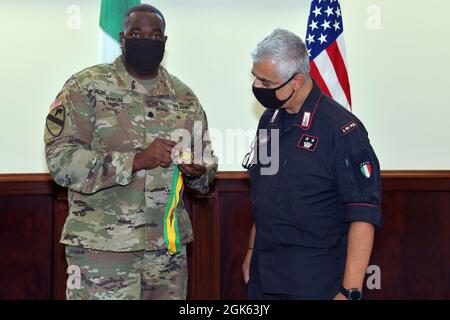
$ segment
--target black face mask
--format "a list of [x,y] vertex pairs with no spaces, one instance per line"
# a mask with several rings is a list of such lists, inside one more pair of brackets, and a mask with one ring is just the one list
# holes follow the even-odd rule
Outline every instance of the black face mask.
[[164,56],[165,46],[165,42],[163,41],[148,39],[133,39],[125,38],[123,53],[127,64],[131,66],[137,73],[142,74],[148,74],[155,70],[160,64]]
[[263,107],[270,109],[279,109],[291,98],[295,91],[292,91],[291,95],[287,99],[283,100],[279,100],[276,95],[276,91],[282,88],[292,80],[296,75],[295,73],[291,78],[281,85],[275,88],[258,88],[253,85],[252,89],[256,99],[260,102]]

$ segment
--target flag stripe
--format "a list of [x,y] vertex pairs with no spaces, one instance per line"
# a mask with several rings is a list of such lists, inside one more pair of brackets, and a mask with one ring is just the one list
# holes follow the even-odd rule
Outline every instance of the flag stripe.
[[101,28],[100,28],[98,32],[97,41],[97,63],[112,63],[115,58],[121,54],[121,50],[120,46],[113,37],[112,37]]
[[350,106],[348,102],[344,92],[340,84],[336,73],[333,67],[331,60],[328,55],[326,50],[319,54],[314,61],[316,64],[318,70],[322,76],[328,88],[331,93],[332,98],[348,109],[350,110]]
[[115,58],[121,54],[121,49],[119,45],[120,39],[119,33],[123,30],[123,18],[128,9],[136,5],[140,4],[141,0],[102,0],[100,5],[99,28],[97,43],[97,63],[111,63]]
[[350,88],[348,76],[344,61],[341,55],[341,53],[338,47],[337,42],[333,42],[326,50],[336,73],[339,82],[344,92],[348,102],[351,106]]
[[342,35],[337,38],[337,44],[342,57],[345,65],[346,69],[348,69],[347,58],[346,48],[344,40],[344,36]]
[[311,61],[310,64],[310,74],[313,80],[314,79],[315,80],[317,84],[322,90],[325,94],[331,98],[332,96],[322,76],[317,68],[317,67],[314,61]]
[[136,5],[140,4],[140,0],[124,0],[120,1],[114,0],[102,0],[101,3],[100,16],[100,20],[99,24],[102,29],[111,36],[118,42],[120,41],[119,34],[122,30],[123,17],[127,10]]

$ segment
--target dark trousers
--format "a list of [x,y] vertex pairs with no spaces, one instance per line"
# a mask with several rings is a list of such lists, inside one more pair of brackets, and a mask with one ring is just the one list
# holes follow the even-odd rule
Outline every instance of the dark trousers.
[[[276,294],[264,292],[262,287],[258,264],[255,261],[256,252],[255,252],[251,262],[250,271],[250,279],[247,286],[247,299],[252,300],[330,300],[334,298],[334,292],[330,292],[330,293],[326,295],[316,296],[309,296],[290,294]],[[336,292],[337,295],[337,289]]]

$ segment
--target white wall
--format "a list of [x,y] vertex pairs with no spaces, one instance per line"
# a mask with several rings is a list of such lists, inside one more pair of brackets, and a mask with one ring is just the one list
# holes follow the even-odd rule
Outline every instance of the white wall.
[[[450,169],[449,125],[450,105],[447,95],[450,86],[450,46],[448,36],[450,29],[447,13],[450,9],[450,0],[340,0],[342,5],[354,112],[365,124],[383,169]],[[255,101],[251,92],[251,51],[258,41],[277,26],[296,32],[304,39],[309,0],[222,0],[154,0],[153,4],[162,10],[166,17],[168,41],[165,62],[166,67],[190,86],[199,97],[208,115],[210,126],[216,134],[230,135],[223,144],[216,139],[214,145],[221,160],[220,170],[241,170],[240,161],[247,150],[245,143],[237,143],[230,129],[254,131],[259,117],[263,110]],[[0,38],[1,42],[0,77],[1,98],[0,103],[0,173],[19,172],[46,172],[42,142],[45,119],[49,104],[71,74],[96,63],[96,48],[99,0],[34,0],[0,0]],[[381,30],[367,28],[367,20],[373,16],[366,11],[373,5],[381,10]],[[80,29],[74,28],[74,23],[71,5],[77,5],[81,12]]]
[[[1,90],[0,109],[0,173],[47,172],[44,156],[43,136],[46,116],[50,104],[69,76],[74,73],[88,66],[96,63],[96,51],[98,8],[99,1],[72,1],[50,0],[46,1],[20,0],[0,0],[0,86]],[[66,22],[68,5],[77,2],[82,10],[81,29],[68,29]]]

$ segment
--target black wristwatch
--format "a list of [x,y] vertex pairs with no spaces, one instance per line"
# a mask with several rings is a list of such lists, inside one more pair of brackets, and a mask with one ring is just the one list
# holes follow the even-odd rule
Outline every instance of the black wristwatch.
[[349,300],[362,300],[363,296],[363,291],[359,289],[355,288],[354,288],[347,290],[346,288],[342,287],[341,286],[340,293],[342,294]]

